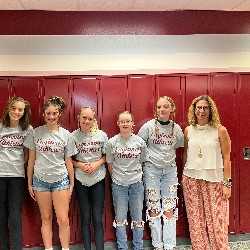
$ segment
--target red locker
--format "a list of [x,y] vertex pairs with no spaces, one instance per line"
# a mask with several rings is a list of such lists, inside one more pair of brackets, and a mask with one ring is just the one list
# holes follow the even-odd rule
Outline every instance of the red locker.
[[[235,134],[236,130],[236,126],[237,122],[232,122],[237,120],[237,116],[235,108],[235,104],[236,96],[235,96],[237,84],[237,75],[228,73],[226,74],[211,74],[211,90],[210,94],[215,102],[220,116],[221,124],[227,128],[231,141],[231,161],[232,175],[232,179],[235,180],[239,178],[239,165],[235,163],[236,148],[237,138]],[[236,193],[238,189],[236,185],[233,184],[232,195],[230,199],[229,218],[229,232],[235,232],[236,228],[238,227],[238,223],[236,219],[239,209],[238,195]]]
[[[238,137],[237,143],[236,154],[236,162],[239,167],[239,179],[234,180],[234,186],[239,186],[239,203],[239,231],[242,233],[250,233],[250,219],[249,215],[250,205],[250,188],[249,184],[250,176],[250,160],[244,160],[243,153],[243,147],[250,147],[250,135],[249,130],[250,118],[249,114],[250,106],[249,92],[250,94],[250,74],[246,75],[240,73],[239,80],[239,89],[236,108],[236,113],[237,115],[234,123],[235,123],[236,136]],[[226,102],[230,102],[229,98]]]
[[0,90],[1,94],[0,103],[0,116],[1,118],[6,104],[6,103],[10,97],[10,93],[9,92],[10,88],[10,84],[8,80],[9,79],[2,78],[4,79],[0,79]]
[[153,76],[134,76],[132,75],[128,77],[129,104],[131,113],[134,115],[135,121],[134,133],[137,133],[141,126],[149,120],[153,118],[154,109],[155,89],[155,77]]

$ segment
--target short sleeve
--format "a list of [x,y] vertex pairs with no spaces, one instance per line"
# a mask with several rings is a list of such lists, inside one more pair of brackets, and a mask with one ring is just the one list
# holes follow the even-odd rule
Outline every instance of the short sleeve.
[[36,149],[34,139],[34,130],[31,130],[28,135],[25,139],[24,142],[24,146],[30,149],[31,150],[35,151]]
[[145,142],[144,141],[142,142],[141,153],[140,162],[144,162],[148,161],[148,150]]
[[140,129],[137,135],[142,138],[146,143],[149,137],[148,127],[145,123]]
[[104,137],[103,141],[102,154],[106,154],[106,150],[108,139],[107,134],[105,133],[103,133],[103,139]]
[[184,135],[182,130],[178,125],[178,129],[176,137],[177,141],[175,147],[175,148],[184,147]]
[[106,162],[109,163],[113,163],[114,159],[114,157],[112,153],[113,149],[112,151],[112,145],[110,141],[107,141],[106,148]]
[[75,142],[72,137],[70,137],[67,142],[67,144],[65,152],[65,157],[70,157],[77,154],[77,148]]

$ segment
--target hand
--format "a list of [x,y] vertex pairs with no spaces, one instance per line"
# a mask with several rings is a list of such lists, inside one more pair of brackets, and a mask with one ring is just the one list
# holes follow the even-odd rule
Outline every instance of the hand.
[[229,199],[231,196],[231,188],[225,187],[227,186],[222,185],[222,195],[224,199]]
[[85,172],[88,174],[92,174],[97,170],[98,166],[95,162],[93,163],[85,163]]
[[69,200],[70,200],[73,192],[74,186],[72,185],[70,185],[69,192]]
[[33,189],[32,186],[30,186],[28,187],[29,193],[32,199],[36,201],[35,194]]

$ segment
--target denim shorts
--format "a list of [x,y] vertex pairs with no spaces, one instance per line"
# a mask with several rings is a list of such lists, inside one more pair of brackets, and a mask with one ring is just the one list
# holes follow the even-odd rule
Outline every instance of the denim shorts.
[[67,189],[71,186],[70,185],[69,181],[68,176],[63,179],[53,183],[46,182],[39,179],[34,175],[33,176],[33,186],[32,184],[33,190],[41,192],[51,192],[63,190]]

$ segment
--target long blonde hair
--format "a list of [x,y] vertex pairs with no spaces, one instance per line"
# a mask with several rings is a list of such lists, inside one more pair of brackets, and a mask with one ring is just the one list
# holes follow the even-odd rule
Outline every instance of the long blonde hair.
[[194,126],[198,123],[196,115],[195,116],[196,105],[199,101],[203,100],[207,102],[209,106],[210,111],[209,115],[209,119],[208,123],[210,126],[218,128],[220,125],[220,120],[218,111],[215,103],[211,97],[207,95],[202,95],[200,96],[195,98],[192,102],[189,108],[188,116],[188,120],[189,124]]
[[167,96],[161,96],[163,97],[159,97],[156,102],[155,107],[154,115],[155,123],[155,133],[158,134],[159,132],[159,128],[157,124],[158,117],[157,112],[157,104],[160,99],[164,99],[170,103],[172,110],[170,114],[171,118],[171,119],[173,122],[172,126],[172,130],[171,134],[173,135],[174,126],[175,120],[175,116],[176,106],[172,98]]
[[84,110],[88,109],[93,112],[93,115],[94,119],[93,124],[90,129],[90,135],[95,135],[99,130],[97,121],[96,117],[96,113],[94,109],[90,107],[82,107],[80,111],[78,116],[77,116],[79,120],[81,114]]

